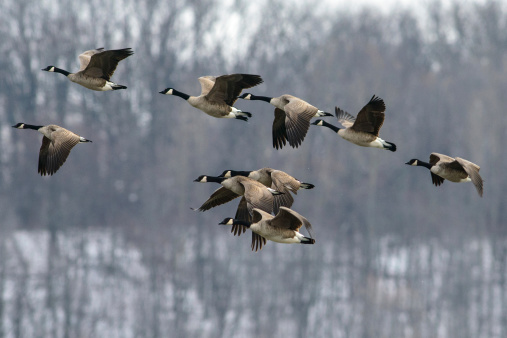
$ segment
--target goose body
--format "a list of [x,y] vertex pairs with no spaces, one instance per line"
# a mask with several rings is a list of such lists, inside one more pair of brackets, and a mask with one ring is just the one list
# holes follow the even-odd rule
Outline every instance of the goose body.
[[290,192],[297,194],[298,189],[310,189],[315,188],[313,184],[301,182],[292,176],[283,171],[270,168],[264,168],[254,171],[244,171],[226,170],[219,176],[224,177],[235,177],[239,175],[247,177],[257,181],[264,185],[284,194],[274,196],[274,203],[273,212],[277,214],[280,206],[291,207],[294,201],[294,199]]
[[219,183],[223,186],[216,190],[204,204],[196,210],[201,211],[205,211],[217,206],[228,202],[240,196],[244,197],[246,201],[246,205],[245,206],[251,216],[253,208],[258,208],[270,213],[273,211],[273,195],[282,194],[274,189],[269,188],[258,182],[249,178],[242,176],[237,176],[229,178],[202,175],[193,181],[202,183],[211,182]]
[[429,163],[416,159],[412,159],[408,162],[406,164],[414,166],[420,166],[428,168],[431,173],[432,181],[435,186],[440,186],[446,180],[457,183],[472,182],[476,188],[478,193],[482,198],[483,192],[483,180],[479,173],[480,167],[474,163],[458,157],[454,158],[449,156],[437,153],[431,153]]
[[[220,224],[229,225],[241,225],[249,228],[254,233],[261,237],[262,241],[252,242],[252,250],[261,250],[267,239],[275,242],[289,244],[297,243],[304,244],[314,244],[315,242],[311,234],[312,227],[310,222],[304,217],[295,211],[282,206],[276,216],[274,216],[260,209],[254,208],[251,222],[228,218],[224,219]],[[306,237],[298,231],[304,224],[311,237]]]
[[[254,207],[255,208],[271,213],[273,211],[274,201],[274,195],[278,195],[282,193],[265,186],[261,183],[247,177],[241,176],[230,177],[230,178],[201,175],[194,181],[203,183],[210,182],[220,183],[222,187],[216,190],[199,208],[193,210],[201,211],[205,211],[222,204],[229,202],[237,197],[242,196],[236,212],[235,218],[239,220],[247,222],[251,221]],[[252,232],[252,245],[262,245],[266,240]],[[234,235],[241,235],[246,229],[239,225],[233,225],[233,229]]]
[[86,51],[79,55],[80,67],[79,71],[75,73],[71,73],[65,70],[53,66],[49,66],[43,69],[43,71],[54,72],[65,75],[69,80],[89,89],[97,91],[105,91],[122,89],[126,89],[127,87],[110,81],[110,78],[113,74],[119,62],[124,59],[133,54],[132,48],[128,48],[116,50],[105,50],[102,48],[98,48],[98,49]]
[[258,100],[270,103],[275,106],[274,117],[272,132],[273,148],[280,149],[288,142],[291,147],[296,148],[301,145],[306,135],[310,125],[310,120],[315,117],[332,116],[332,115],[319,109],[305,101],[292,95],[286,94],[276,97],[257,96],[250,93],[245,93],[238,98],[248,100]]
[[52,175],[57,172],[60,167],[64,164],[72,148],[79,143],[92,142],[62,127],[55,125],[38,126],[22,123],[18,123],[12,127],[19,129],[30,129],[39,131],[43,135],[42,143],[39,154],[38,168],[38,172],[41,176],[48,175]]
[[361,109],[356,118],[335,106],[335,114],[338,120],[345,128],[340,128],[322,120],[317,120],[311,124],[326,127],[334,131],[345,140],[360,146],[367,147],[371,147],[389,150],[394,152],[397,149],[395,144],[384,140],[379,137],[379,131],[385,119],[385,105],[383,100],[374,95],[368,103]]
[[171,88],[167,88],[160,92],[161,94],[178,96],[184,99],[192,106],[215,118],[233,118],[247,121],[251,114],[248,112],[244,112],[234,107],[233,106],[242,90],[253,87],[263,82],[262,78],[258,75],[244,74],[229,74],[231,75],[213,76],[205,76],[198,78],[201,85],[201,95],[197,96],[192,96]]

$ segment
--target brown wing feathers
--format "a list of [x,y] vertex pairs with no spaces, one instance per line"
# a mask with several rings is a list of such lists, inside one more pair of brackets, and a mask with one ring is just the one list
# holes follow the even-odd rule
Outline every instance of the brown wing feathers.
[[47,175],[53,175],[65,162],[72,148],[79,143],[79,137],[73,133],[62,128],[54,132],[54,141],[52,141],[45,136],[43,136],[41,148],[40,149],[38,171],[42,176]]
[[286,145],[287,137],[287,132],[285,122],[285,118],[286,116],[284,111],[276,107],[274,113],[275,117],[273,121],[272,133],[273,147],[277,149],[281,149],[282,147]]
[[380,128],[383,124],[385,117],[384,111],[386,109],[384,101],[380,98],[374,95],[371,99],[361,110],[358,114],[356,120],[351,128],[355,130],[369,133],[378,136]]
[[201,211],[205,211],[217,206],[224,204],[240,196],[240,195],[237,194],[228,189],[222,187],[218,189],[197,209],[193,209],[196,210]]
[[262,78],[258,75],[246,74],[231,74],[229,75],[223,75],[216,78],[215,84],[207,95],[208,99],[215,101],[225,101],[228,105],[232,106],[243,89],[250,88],[259,84],[263,82]]
[[84,70],[85,74],[96,77],[100,77],[108,81],[113,74],[119,62],[124,59],[133,54],[132,48],[123,48],[125,49],[113,50],[109,50],[94,54],[91,58],[89,63],[86,69]]

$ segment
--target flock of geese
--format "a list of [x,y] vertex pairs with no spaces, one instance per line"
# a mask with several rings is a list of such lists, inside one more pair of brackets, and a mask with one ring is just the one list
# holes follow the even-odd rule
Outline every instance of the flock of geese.
[[[194,107],[215,118],[231,118],[246,121],[253,115],[233,106],[237,99],[266,101],[275,107],[272,134],[273,148],[280,149],[288,143],[291,147],[296,148],[301,145],[311,125],[327,127],[344,139],[356,145],[396,151],[396,145],[378,137],[385,118],[385,104],[382,99],[374,95],[355,117],[337,107],[334,114],[343,129],[319,119],[310,124],[312,118],[334,116],[297,97],[287,94],[276,97],[259,96],[249,93],[240,94],[245,90],[264,82],[259,75],[245,74],[231,74],[229,75],[200,77],[201,91],[200,96],[192,96],[172,88],[165,88],[160,94],[179,96]],[[314,244],[311,224],[306,218],[290,208],[294,201],[292,194],[297,194],[297,190],[314,188],[313,184],[301,182],[285,172],[269,168],[264,168],[254,171],[244,171],[226,170],[218,176],[200,175],[195,182],[214,182],[222,185],[196,210],[205,211],[241,196],[235,217],[225,218],[220,224],[231,225],[231,232],[238,236],[249,228],[252,232],[252,250],[261,250],[268,240],[281,243]],[[75,74],[51,65],[41,70],[63,74],[71,81],[92,90],[103,91],[126,89],[125,85],[118,85],[110,80],[119,62],[133,54],[131,48],[108,50],[100,48],[79,54],[80,68]],[[42,143],[39,154],[38,172],[42,175],[53,175],[65,162],[72,148],[79,143],[92,142],[58,125],[32,125],[18,122],[13,128],[36,130],[43,134]],[[439,186],[446,180],[453,182],[472,182],[481,198],[483,194],[483,180],[479,174],[480,166],[459,157],[453,158],[443,154],[431,153],[429,163],[413,158],[405,164],[415,166],[421,166],[430,170],[433,185]],[[304,225],[310,236],[306,237],[298,231]]]

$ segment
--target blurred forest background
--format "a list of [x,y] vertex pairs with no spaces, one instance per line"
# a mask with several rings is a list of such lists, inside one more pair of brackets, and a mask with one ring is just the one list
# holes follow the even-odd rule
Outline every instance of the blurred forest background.
[[[416,10],[397,8],[383,13],[370,7],[355,11],[282,1],[139,1],[3,0],[0,4],[0,217],[0,337],[507,337],[507,181],[505,177],[507,165],[507,9],[501,1],[440,3],[434,0]],[[249,122],[211,118],[179,98],[157,93],[168,86],[193,95],[201,93],[197,77],[238,72],[260,74],[266,82],[248,91],[261,95],[294,94],[331,113],[336,105],[355,115],[374,93],[386,101],[386,120],[379,136],[398,145],[397,153],[354,146],[326,129],[312,125],[301,148],[272,149],[271,128],[274,107],[263,102],[238,101],[236,107],[254,113]],[[217,222],[235,213],[236,201],[200,214],[189,209],[203,203],[219,185],[193,183],[200,174],[217,175],[226,169],[252,170],[264,167],[280,169],[317,188],[299,192],[293,207],[313,223],[316,241],[314,246],[283,245],[269,242],[261,252],[250,252],[250,233],[237,238]],[[128,90],[103,93],[90,91],[60,76],[40,71],[49,64],[76,72],[80,52],[95,48],[133,48],[135,55],[121,62],[112,79]],[[34,131],[20,131],[10,127],[18,122],[61,125],[94,142],[76,146],[63,167],[51,178],[36,174],[41,135]],[[428,159],[431,151],[462,157],[481,165],[485,196],[480,199],[471,183],[433,187],[428,170],[404,165],[410,158]]]

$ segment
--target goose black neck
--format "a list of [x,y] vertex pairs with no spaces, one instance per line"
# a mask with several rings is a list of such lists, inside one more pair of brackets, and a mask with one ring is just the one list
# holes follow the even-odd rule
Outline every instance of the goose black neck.
[[206,182],[213,182],[220,183],[227,179],[228,178],[222,177],[210,176],[206,176]]
[[272,99],[271,97],[261,96],[251,95],[250,98],[250,100],[257,100],[264,101],[270,103]]
[[250,227],[252,223],[247,221],[236,219],[233,220],[233,225],[241,225],[245,226],[249,228]]
[[336,132],[338,132],[341,128],[338,127],[327,122],[322,120],[322,126],[328,127],[329,128]]
[[44,126],[31,125],[29,124],[23,124],[23,128],[21,129],[29,129],[38,130]]
[[237,171],[231,170],[231,174],[232,178],[234,176],[243,176],[248,177],[250,175],[251,171]]
[[190,97],[190,95],[184,93],[174,89],[172,91],[172,95],[173,95],[183,98],[184,100],[188,100]]
[[425,167],[429,169],[431,169],[432,165],[429,163],[423,161],[417,160],[417,166],[420,166]]
[[67,71],[56,67],[55,66],[53,71],[57,73],[63,74],[63,75],[67,76],[71,73]]

